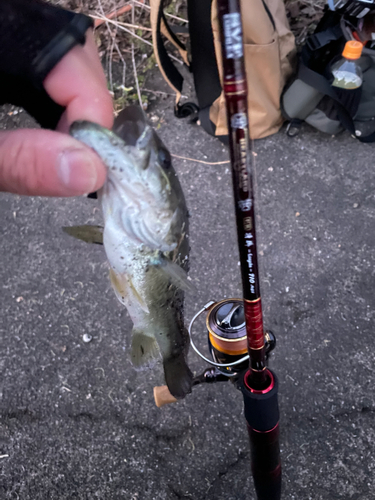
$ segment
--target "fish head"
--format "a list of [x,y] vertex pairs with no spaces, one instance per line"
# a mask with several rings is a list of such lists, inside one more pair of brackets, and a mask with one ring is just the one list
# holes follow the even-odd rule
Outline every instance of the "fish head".
[[75,121],[70,128],[70,133],[73,137],[89,146],[97,153],[108,168],[108,179],[116,185],[130,186],[139,191],[139,196],[156,207],[165,207],[169,204],[173,191],[171,183],[171,178],[175,177],[169,152],[148,122],[143,110],[137,106],[129,106],[122,111],[115,120],[113,132],[95,123],[87,121]]
[[184,203],[183,194],[171,162],[171,155],[148,122],[142,109],[135,106],[130,106],[122,111],[115,120],[113,132],[97,124],[85,121],[74,122],[70,129],[71,135],[96,151],[108,169],[107,181],[101,193],[104,216],[117,213],[123,230],[127,235],[136,237],[137,241],[143,242],[149,247],[169,251],[176,246],[179,229],[183,223],[184,211],[181,207]]
[[173,195],[173,180],[175,173],[172,165],[171,156],[168,150],[149,123],[145,114],[139,106],[129,106],[120,112],[115,121],[113,131],[127,146],[131,150],[135,161],[138,175],[141,180],[147,187],[149,195],[153,197],[155,201],[155,205],[161,207],[169,204]]

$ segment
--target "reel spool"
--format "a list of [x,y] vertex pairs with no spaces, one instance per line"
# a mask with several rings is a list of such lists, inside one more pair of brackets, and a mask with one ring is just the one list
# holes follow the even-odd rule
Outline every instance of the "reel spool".
[[[213,305],[209,311],[206,318],[206,325],[208,333],[208,342],[211,355],[215,362],[223,366],[218,369],[227,373],[228,370],[237,372],[247,367],[247,341],[245,319],[243,301],[239,299],[230,299],[221,301]],[[231,370],[228,365],[236,362],[240,362],[232,366]]]
[[[243,299],[231,298],[217,302],[211,301],[204,305],[202,309],[193,317],[188,329],[189,333],[191,346],[198,355],[208,363],[214,366],[222,373],[228,377],[235,376],[241,371],[247,369],[249,356],[247,353],[247,340],[244,307],[243,306]],[[207,310],[206,325],[208,333],[208,343],[210,352],[212,359],[205,357],[199,350],[194,343],[192,336],[192,331],[195,321]],[[272,332],[268,331],[265,334],[265,341],[267,358],[276,345],[276,339]]]

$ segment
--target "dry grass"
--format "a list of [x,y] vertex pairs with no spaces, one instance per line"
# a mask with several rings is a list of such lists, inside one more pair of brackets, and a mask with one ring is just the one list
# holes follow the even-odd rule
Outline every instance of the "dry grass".
[[[134,102],[141,103],[146,109],[149,101],[157,98],[156,94],[145,89],[145,81],[147,73],[155,66],[155,59],[153,55],[152,38],[150,23],[150,9],[148,0],[52,0],[53,3],[76,12],[81,12],[92,16],[96,22],[95,36],[99,52],[105,67],[110,90],[113,94],[116,109],[121,109],[127,104]],[[184,14],[182,5],[186,3],[179,0],[172,0],[166,11],[172,24],[186,24],[180,14]],[[182,62],[171,46],[172,56],[178,64]]]
[[286,7],[292,31],[293,31],[296,37],[296,41],[297,45],[302,45],[308,35],[314,31],[317,24],[322,15],[323,9],[326,2],[325,0],[285,0]]

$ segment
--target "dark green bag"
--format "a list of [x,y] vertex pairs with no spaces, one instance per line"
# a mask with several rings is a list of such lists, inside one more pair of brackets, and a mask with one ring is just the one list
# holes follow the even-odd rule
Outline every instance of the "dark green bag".
[[330,69],[332,64],[340,57],[346,41],[351,39],[352,20],[348,21],[341,15],[327,10],[320,22],[314,34],[309,37],[301,52],[299,59],[299,69],[296,77],[288,86],[282,95],[282,108],[284,116],[290,122],[287,129],[288,135],[292,136],[297,134],[301,123],[305,122],[323,132],[334,135],[346,129],[359,140],[363,142],[375,142],[375,132],[363,136],[364,123],[375,119],[375,50],[364,48],[362,57],[359,61],[363,74],[363,83],[359,89],[344,91],[331,86],[333,79]]

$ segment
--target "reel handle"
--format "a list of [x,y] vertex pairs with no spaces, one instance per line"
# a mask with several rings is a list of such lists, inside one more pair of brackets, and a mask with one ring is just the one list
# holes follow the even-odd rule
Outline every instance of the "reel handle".
[[162,386],[155,386],[153,390],[154,395],[154,399],[156,406],[160,408],[161,407],[167,404],[169,404],[174,403],[178,401],[169,391],[168,387],[166,385]]
[[[226,374],[219,370],[215,367],[210,367],[205,369],[203,373],[194,377],[193,382],[193,386],[204,383],[211,383],[227,381],[231,379],[233,381],[237,380],[238,373],[230,373]],[[178,401],[169,391],[168,387],[166,385],[162,386],[154,386],[154,397],[155,403],[157,407],[161,407],[167,404],[173,403]]]

